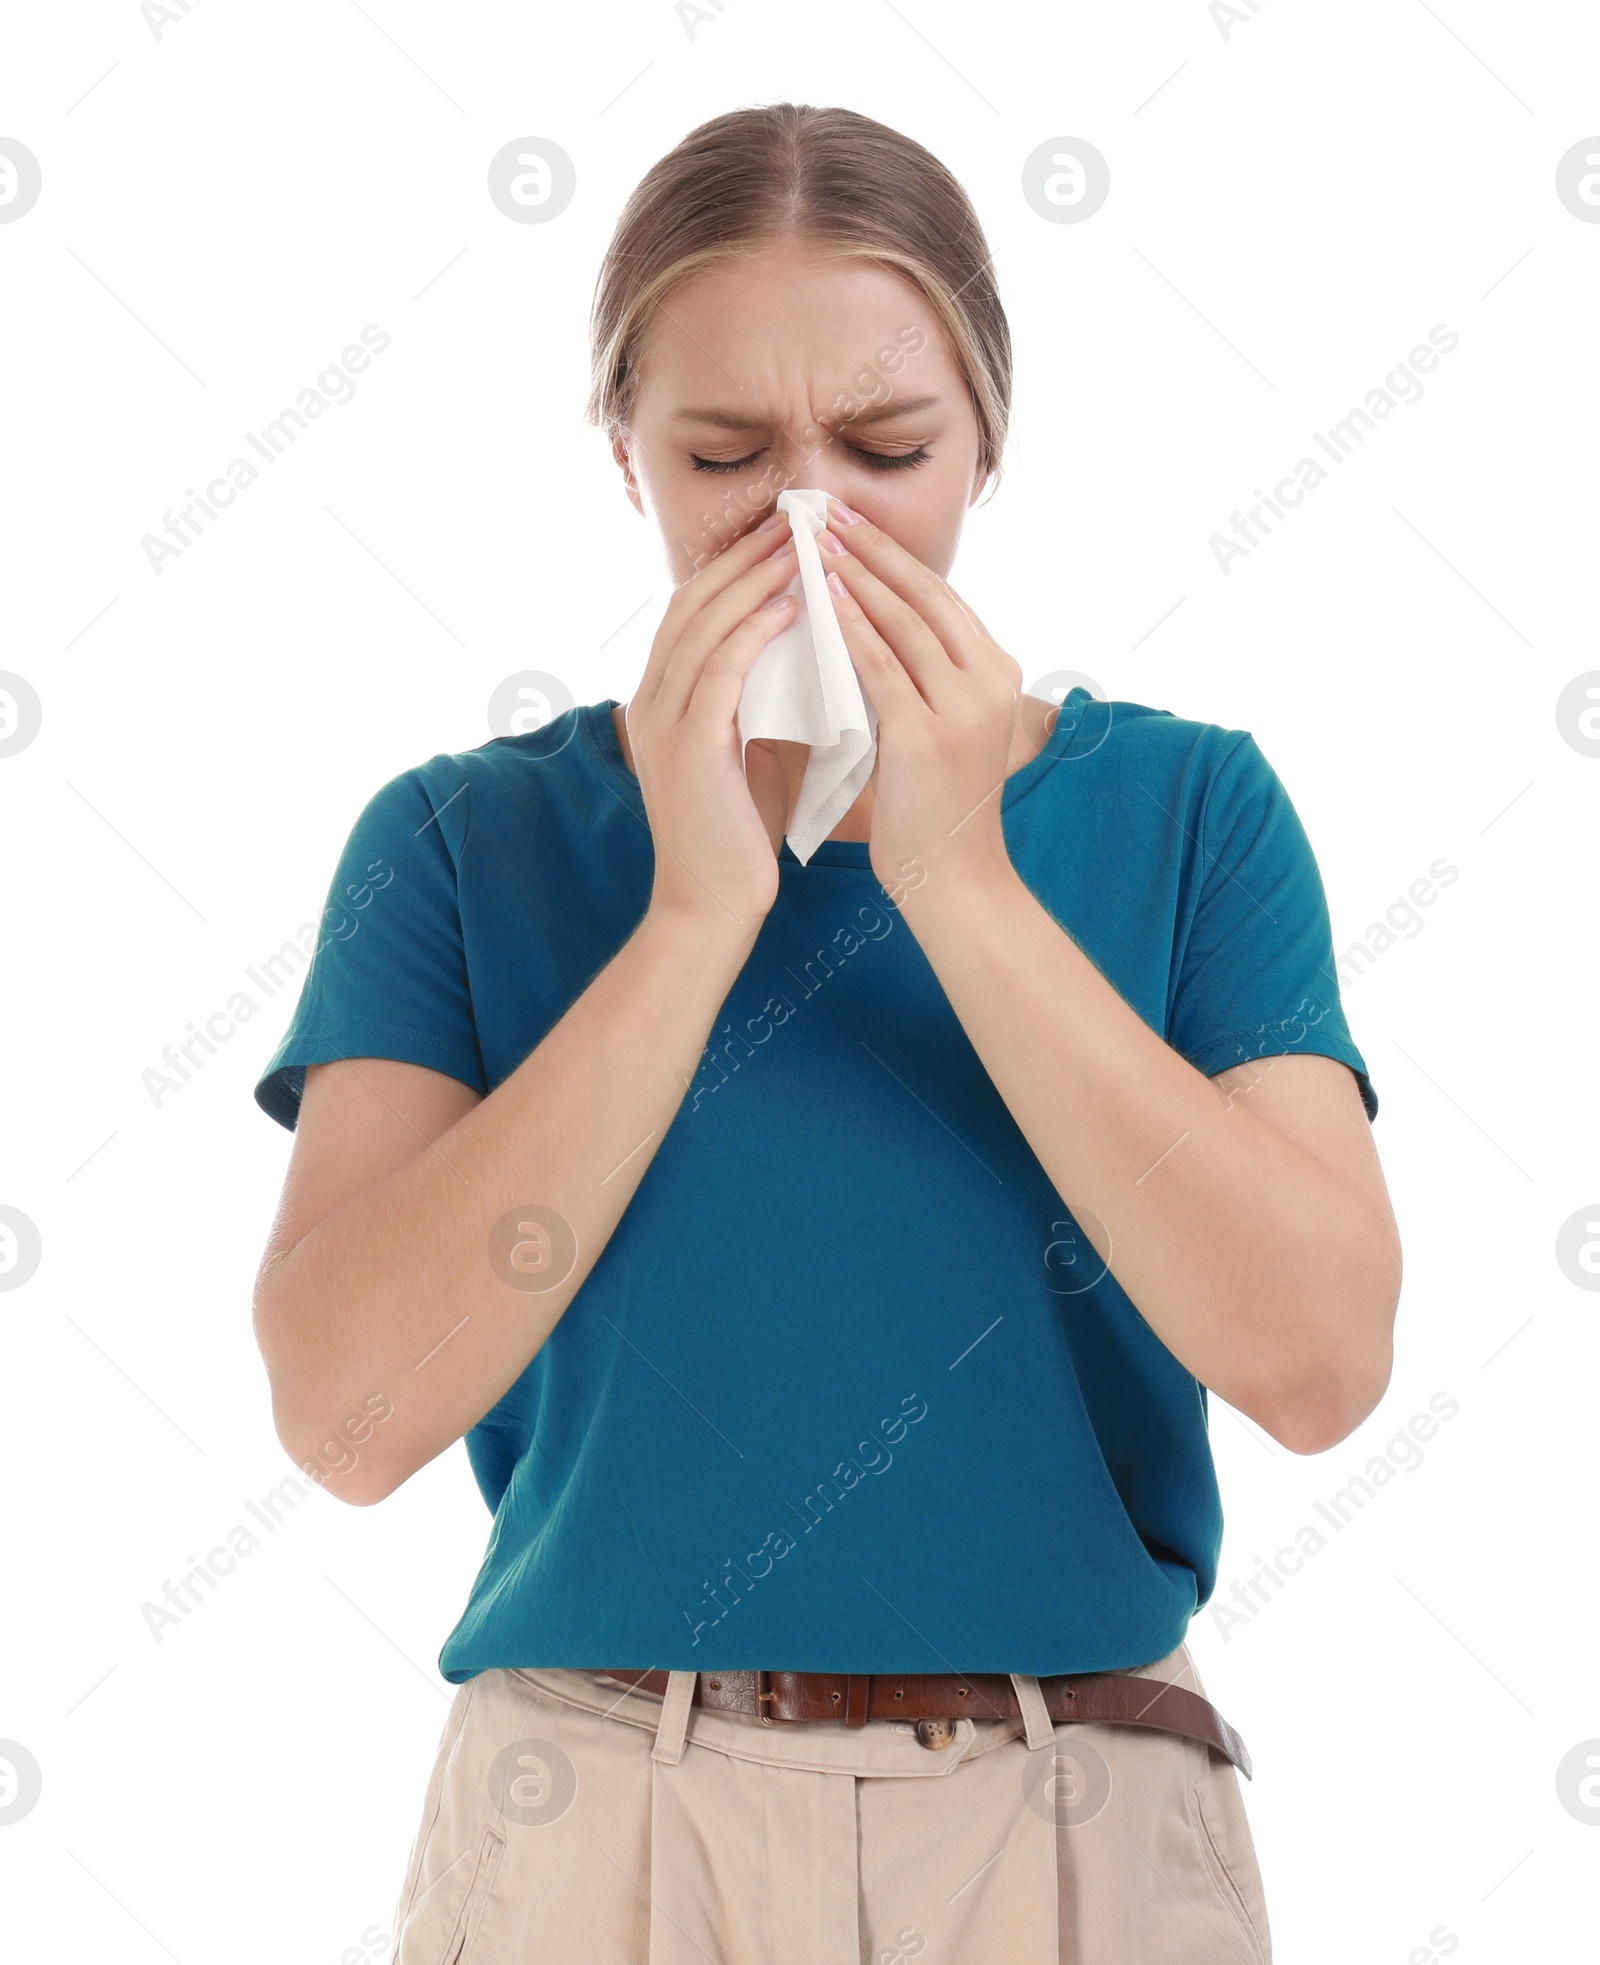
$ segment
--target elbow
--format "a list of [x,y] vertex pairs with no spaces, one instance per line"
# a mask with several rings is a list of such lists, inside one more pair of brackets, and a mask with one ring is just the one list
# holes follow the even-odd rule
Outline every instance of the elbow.
[[1267,1432],[1288,1450],[1304,1457],[1327,1452],[1352,1434],[1375,1410],[1387,1390],[1393,1367],[1392,1345],[1387,1338],[1359,1354],[1326,1361],[1318,1372],[1278,1391],[1265,1410],[1254,1415]]
[[272,1420],[278,1441],[304,1478],[338,1500],[357,1507],[371,1506],[391,1496],[424,1462],[413,1456],[416,1445],[395,1422],[396,1403],[380,1391],[351,1402],[342,1417],[330,1421],[331,1398],[325,1386],[274,1374],[271,1378]]
[[392,1401],[380,1393],[361,1398],[343,1418],[328,1424],[329,1396],[320,1374],[312,1368],[294,1334],[296,1326],[273,1265],[264,1265],[254,1298],[253,1317],[256,1340],[267,1373],[273,1425],[279,1443],[305,1479],[346,1504],[364,1508],[389,1497],[414,1468],[397,1466],[389,1438],[381,1429],[396,1411]]
[[1338,1299],[1313,1304],[1303,1298],[1288,1341],[1269,1384],[1259,1385],[1260,1403],[1250,1413],[1277,1442],[1298,1455],[1311,1456],[1327,1452],[1353,1434],[1375,1411],[1389,1387],[1394,1363],[1393,1334],[1399,1298],[1398,1278],[1387,1261],[1375,1261],[1362,1276],[1348,1275],[1346,1292]]
[[369,1475],[363,1478],[347,1477],[324,1477],[321,1482],[325,1490],[339,1500],[356,1507],[369,1507],[387,1498],[394,1490],[394,1483],[376,1480]]
[[392,1441],[381,1429],[394,1416],[394,1403],[379,1393],[364,1399],[338,1423],[326,1424],[327,1401],[296,1378],[269,1371],[273,1428],[284,1451],[306,1480],[347,1505],[366,1507],[385,1500],[415,1469],[397,1464]]
[[333,1498],[355,1507],[369,1507],[389,1497],[405,1478],[366,1443],[351,1437],[348,1429],[333,1427],[314,1432],[296,1412],[280,1387],[273,1388],[273,1423],[279,1442],[302,1476]]

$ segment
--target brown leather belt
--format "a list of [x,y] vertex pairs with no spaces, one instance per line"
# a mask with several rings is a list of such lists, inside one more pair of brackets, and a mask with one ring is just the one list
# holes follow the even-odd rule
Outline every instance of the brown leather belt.
[[[854,1728],[873,1720],[917,1721],[917,1735],[927,1747],[942,1748],[952,1740],[955,1718],[1022,1718],[1015,1688],[1006,1674],[942,1675],[849,1674],[746,1670],[696,1674],[693,1702],[707,1708],[758,1715],[766,1724],[837,1719]],[[1106,1722],[1147,1726],[1192,1738],[1222,1753],[1247,1778],[1253,1778],[1250,1757],[1239,1735],[1207,1700],[1177,1685],[1123,1672],[1039,1678],[1047,1712],[1053,1722]],[[664,1696],[670,1679],[667,1670],[594,1668],[611,1678]]]

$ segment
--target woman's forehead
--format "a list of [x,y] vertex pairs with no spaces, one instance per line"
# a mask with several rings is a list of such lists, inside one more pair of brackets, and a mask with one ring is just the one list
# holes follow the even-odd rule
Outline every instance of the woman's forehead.
[[857,261],[816,269],[816,277],[767,276],[741,261],[732,277],[722,264],[701,271],[675,289],[655,312],[640,349],[640,388],[651,388],[658,409],[728,430],[760,427],[786,420],[809,401],[828,403],[841,390],[866,401],[916,399],[925,410],[945,394],[961,395],[959,371],[931,305],[911,283],[877,265]]

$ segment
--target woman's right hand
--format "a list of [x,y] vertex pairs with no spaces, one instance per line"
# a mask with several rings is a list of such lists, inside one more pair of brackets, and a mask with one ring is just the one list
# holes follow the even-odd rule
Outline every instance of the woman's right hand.
[[626,729],[657,852],[651,908],[702,918],[712,925],[736,929],[753,940],[778,894],[778,852],[787,822],[788,788],[776,753],[752,741],[747,782],[735,717],[745,677],[764,647],[796,618],[794,597],[768,605],[794,577],[798,565],[787,519],[775,514],[776,523],[745,534],[677,588],[666,610],[638,690],[626,708]]

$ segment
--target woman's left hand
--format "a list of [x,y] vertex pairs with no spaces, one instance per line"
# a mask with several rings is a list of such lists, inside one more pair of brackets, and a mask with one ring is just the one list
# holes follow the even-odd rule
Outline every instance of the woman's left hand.
[[823,564],[845,590],[834,595],[835,612],[864,693],[878,716],[870,843],[870,864],[890,893],[933,884],[945,891],[1011,870],[999,816],[1021,695],[1022,670],[947,583],[879,528],[830,498],[828,527],[817,536]]

